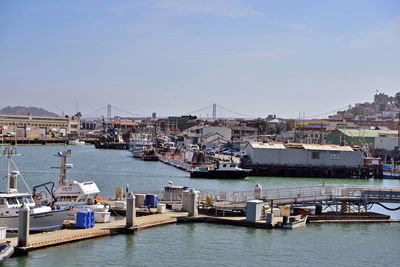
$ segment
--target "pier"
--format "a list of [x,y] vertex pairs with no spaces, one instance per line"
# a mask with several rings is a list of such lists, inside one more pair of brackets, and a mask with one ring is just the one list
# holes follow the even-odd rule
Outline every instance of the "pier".
[[[16,251],[25,252],[41,248],[52,246],[89,239],[101,237],[118,234],[129,234],[141,230],[173,223],[176,223],[179,217],[187,216],[187,212],[177,212],[171,211],[164,214],[155,214],[148,216],[144,216],[136,218],[136,224],[131,228],[126,228],[126,219],[124,218],[107,223],[96,223],[93,228],[85,229],[79,229],[71,228],[74,226],[66,226],[69,228],[56,231],[33,234],[29,235],[28,244],[26,247],[17,247],[18,239],[17,237],[9,238],[5,239],[8,241],[15,247]],[[69,222],[73,224],[75,222]]]
[[359,166],[355,167],[343,166],[329,166],[295,165],[288,165],[260,164],[250,164],[241,164],[241,167],[248,169],[252,169],[250,176],[282,177],[298,177],[321,178],[359,178],[363,179],[376,178],[382,178],[383,171],[382,166]]
[[[345,222],[352,223],[400,222],[398,220],[391,220],[390,216],[368,212],[368,206],[376,203],[385,207],[383,203],[400,203],[400,188],[386,189],[387,188],[348,186],[342,186],[323,186],[288,188],[263,190],[259,187],[253,192],[246,191],[229,193],[225,192],[189,191],[189,197],[197,194],[198,198],[190,197],[189,211],[178,211],[168,210],[164,213],[149,213],[150,215],[135,218],[132,227],[127,227],[127,218],[118,215],[114,221],[107,223],[96,223],[93,228],[85,229],[76,229],[74,221],[68,221],[61,230],[28,235],[26,246],[18,247],[18,237],[7,238],[19,253],[28,252],[37,249],[90,239],[119,234],[132,234],[137,231],[153,227],[176,223],[210,223],[262,228],[281,228],[284,220],[282,216],[273,218],[273,224],[266,224],[264,208],[282,205],[289,205],[293,207],[321,206],[320,210],[313,215],[309,215],[308,222],[319,223]],[[255,221],[248,220],[246,216],[248,201],[258,199],[262,203],[264,216]],[[166,201],[166,197],[162,191],[159,195],[161,204]],[[337,206],[330,211],[322,212],[322,206],[328,207]],[[182,196],[173,196],[183,200],[183,194],[187,191],[182,191]],[[207,198],[212,198],[211,204]]]

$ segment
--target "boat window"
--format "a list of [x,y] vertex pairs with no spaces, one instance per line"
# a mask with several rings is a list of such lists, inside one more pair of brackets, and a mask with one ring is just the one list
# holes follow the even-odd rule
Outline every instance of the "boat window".
[[18,202],[16,198],[7,198],[7,201],[10,205],[14,205],[19,203]]
[[34,203],[34,201],[32,197],[28,197],[27,199],[27,203]]
[[236,165],[235,164],[231,164],[230,167],[235,167]]
[[78,202],[83,202],[87,200],[88,196],[89,195],[83,195],[79,197],[77,201]]
[[5,200],[2,198],[0,198],[0,205],[5,205]]
[[226,167],[226,164],[223,164],[223,167]]

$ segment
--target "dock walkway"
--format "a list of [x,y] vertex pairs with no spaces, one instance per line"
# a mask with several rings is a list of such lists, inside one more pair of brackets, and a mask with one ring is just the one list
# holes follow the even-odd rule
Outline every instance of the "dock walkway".
[[138,217],[136,219],[136,223],[133,228],[125,228],[126,220],[125,218],[107,223],[96,223],[94,227],[89,229],[64,229],[56,231],[46,232],[35,234],[31,234],[28,239],[28,247],[17,247],[18,239],[17,237],[7,238],[6,240],[11,242],[11,245],[15,247],[17,251],[28,251],[41,248],[77,241],[116,234],[127,233],[131,233],[135,231],[167,224],[176,223],[178,218],[181,217],[187,216],[187,212],[176,212],[170,211],[164,214],[156,214],[148,216]]

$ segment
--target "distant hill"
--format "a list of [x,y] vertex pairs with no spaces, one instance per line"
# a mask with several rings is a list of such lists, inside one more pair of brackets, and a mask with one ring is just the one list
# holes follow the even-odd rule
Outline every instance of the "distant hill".
[[33,116],[44,116],[55,117],[59,116],[58,114],[51,112],[48,111],[42,108],[34,107],[15,106],[15,107],[8,106],[1,109],[0,110],[0,114],[17,115],[26,115],[30,114]]

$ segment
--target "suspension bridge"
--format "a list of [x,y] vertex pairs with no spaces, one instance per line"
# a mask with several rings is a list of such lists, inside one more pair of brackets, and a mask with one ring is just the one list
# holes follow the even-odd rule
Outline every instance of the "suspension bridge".
[[[199,117],[209,118],[215,120],[219,117],[222,118],[234,117],[254,119],[258,117],[253,115],[243,113],[235,110],[218,105],[216,103],[191,111],[182,113],[180,114],[184,116],[191,115],[195,115]],[[86,112],[82,112],[83,118],[96,118],[103,117],[107,119],[111,119],[113,117],[120,117],[143,118],[148,118],[153,116],[153,114],[147,115],[134,112],[109,104],[108,105]],[[162,118],[170,117],[166,115],[158,114],[158,117]],[[219,112],[219,116],[217,116],[217,109]]]

